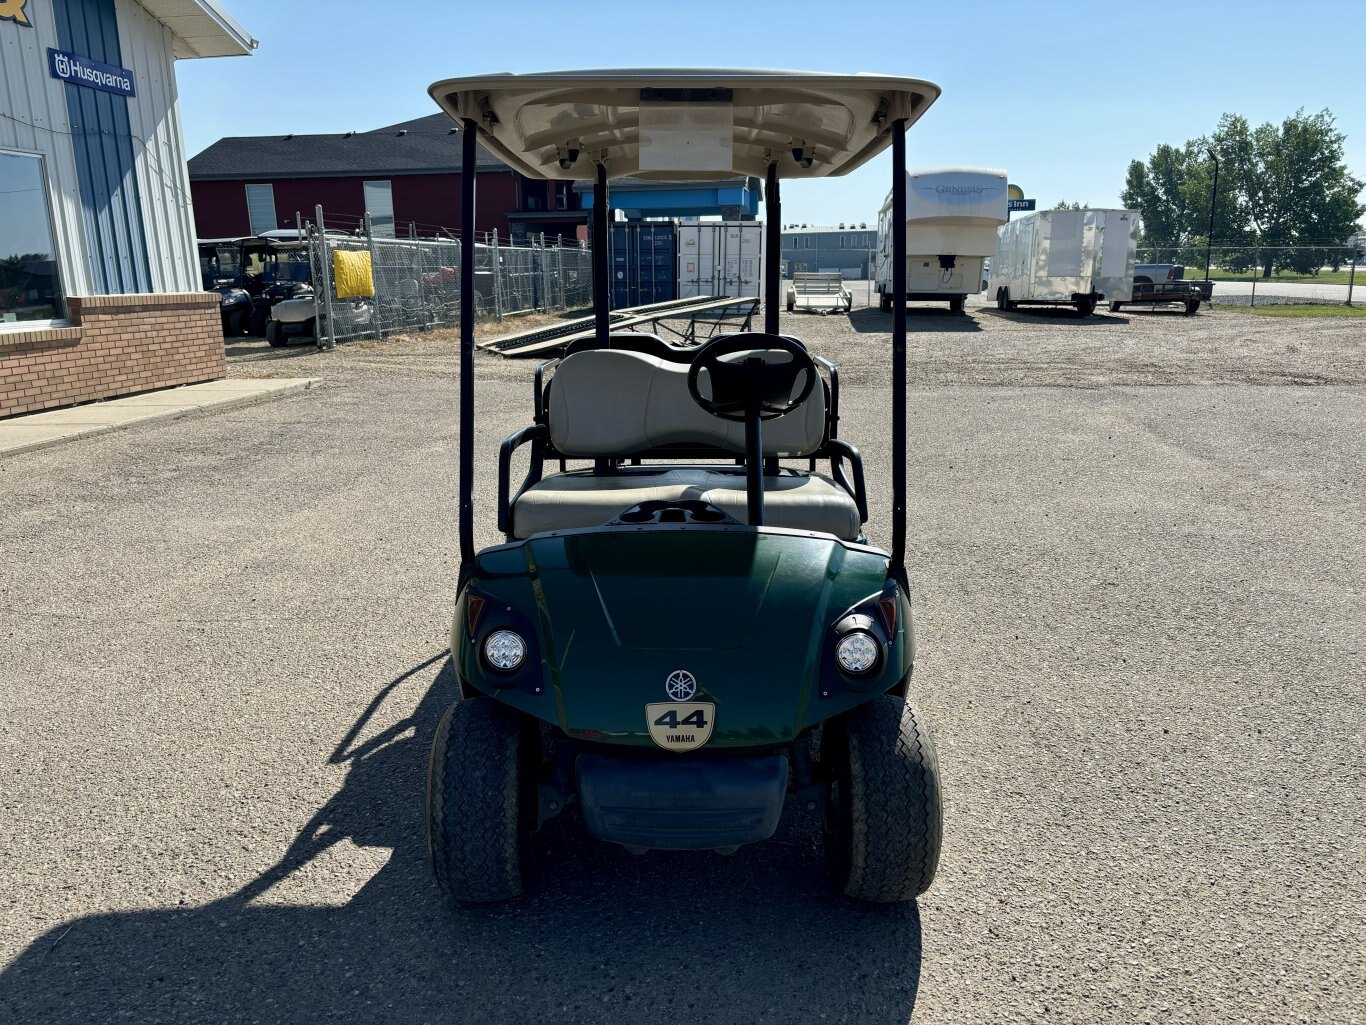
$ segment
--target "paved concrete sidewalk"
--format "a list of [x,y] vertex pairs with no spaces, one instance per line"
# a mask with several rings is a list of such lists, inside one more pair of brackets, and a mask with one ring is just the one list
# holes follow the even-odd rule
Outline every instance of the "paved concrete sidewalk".
[[319,380],[315,378],[292,378],[288,379],[227,379],[167,389],[131,396],[0,420],[0,458],[65,442],[75,438],[117,430],[143,423],[180,417],[206,411],[257,403],[309,388]]

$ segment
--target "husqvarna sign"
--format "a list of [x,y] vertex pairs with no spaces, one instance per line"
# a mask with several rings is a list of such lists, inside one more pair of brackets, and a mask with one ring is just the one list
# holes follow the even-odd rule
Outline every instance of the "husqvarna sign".
[[48,48],[50,72],[53,77],[73,85],[83,86],[130,97],[135,95],[133,74],[130,70],[109,65],[83,57],[54,49]]

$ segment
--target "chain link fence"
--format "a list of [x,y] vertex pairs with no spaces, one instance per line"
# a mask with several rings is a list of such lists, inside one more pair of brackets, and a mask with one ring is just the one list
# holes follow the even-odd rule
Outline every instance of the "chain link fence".
[[[377,237],[365,222],[354,232],[331,230],[320,209],[315,223],[306,227],[315,309],[316,337],[320,347],[329,347],[340,341],[459,326],[461,244],[452,237],[407,238]],[[474,246],[475,315],[501,320],[504,315],[575,308],[592,304],[591,256],[585,244],[542,239],[516,246],[505,244],[496,233],[487,233]],[[369,254],[369,278],[360,288],[338,289],[338,269],[354,263],[337,254]]]
[[1291,246],[1216,246],[1181,247],[1139,246],[1136,260],[1138,264],[1183,264],[1186,280],[1204,280],[1207,261],[1209,266],[1209,279],[1215,283],[1211,302],[1222,305],[1245,306],[1288,304],[1352,305],[1366,301],[1366,261],[1357,249],[1340,245]]

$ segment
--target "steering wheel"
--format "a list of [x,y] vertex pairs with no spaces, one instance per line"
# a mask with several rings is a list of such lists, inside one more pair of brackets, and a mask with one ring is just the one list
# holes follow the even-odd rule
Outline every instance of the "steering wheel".
[[[795,410],[810,394],[819,376],[814,361],[802,344],[788,337],[768,333],[751,332],[717,338],[704,345],[695,355],[689,368],[687,382],[692,399],[705,411],[719,418],[732,421],[745,421],[749,409],[756,407],[760,418],[768,421]],[[705,369],[711,394],[704,396],[699,387],[699,377]]]

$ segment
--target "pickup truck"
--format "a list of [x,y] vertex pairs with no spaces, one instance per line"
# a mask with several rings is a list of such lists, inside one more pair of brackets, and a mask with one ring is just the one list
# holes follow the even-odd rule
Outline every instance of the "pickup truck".
[[1109,307],[1111,312],[1117,312],[1126,304],[1158,305],[1175,303],[1184,305],[1187,315],[1196,313],[1202,301],[1210,303],[1213,287],[1213,282],[1202,280],[1184,280],[1185,267],[1177,264],[1137,264],[1134,268],[1134,286],[1130,299],[1126,301],[1111,301]]

